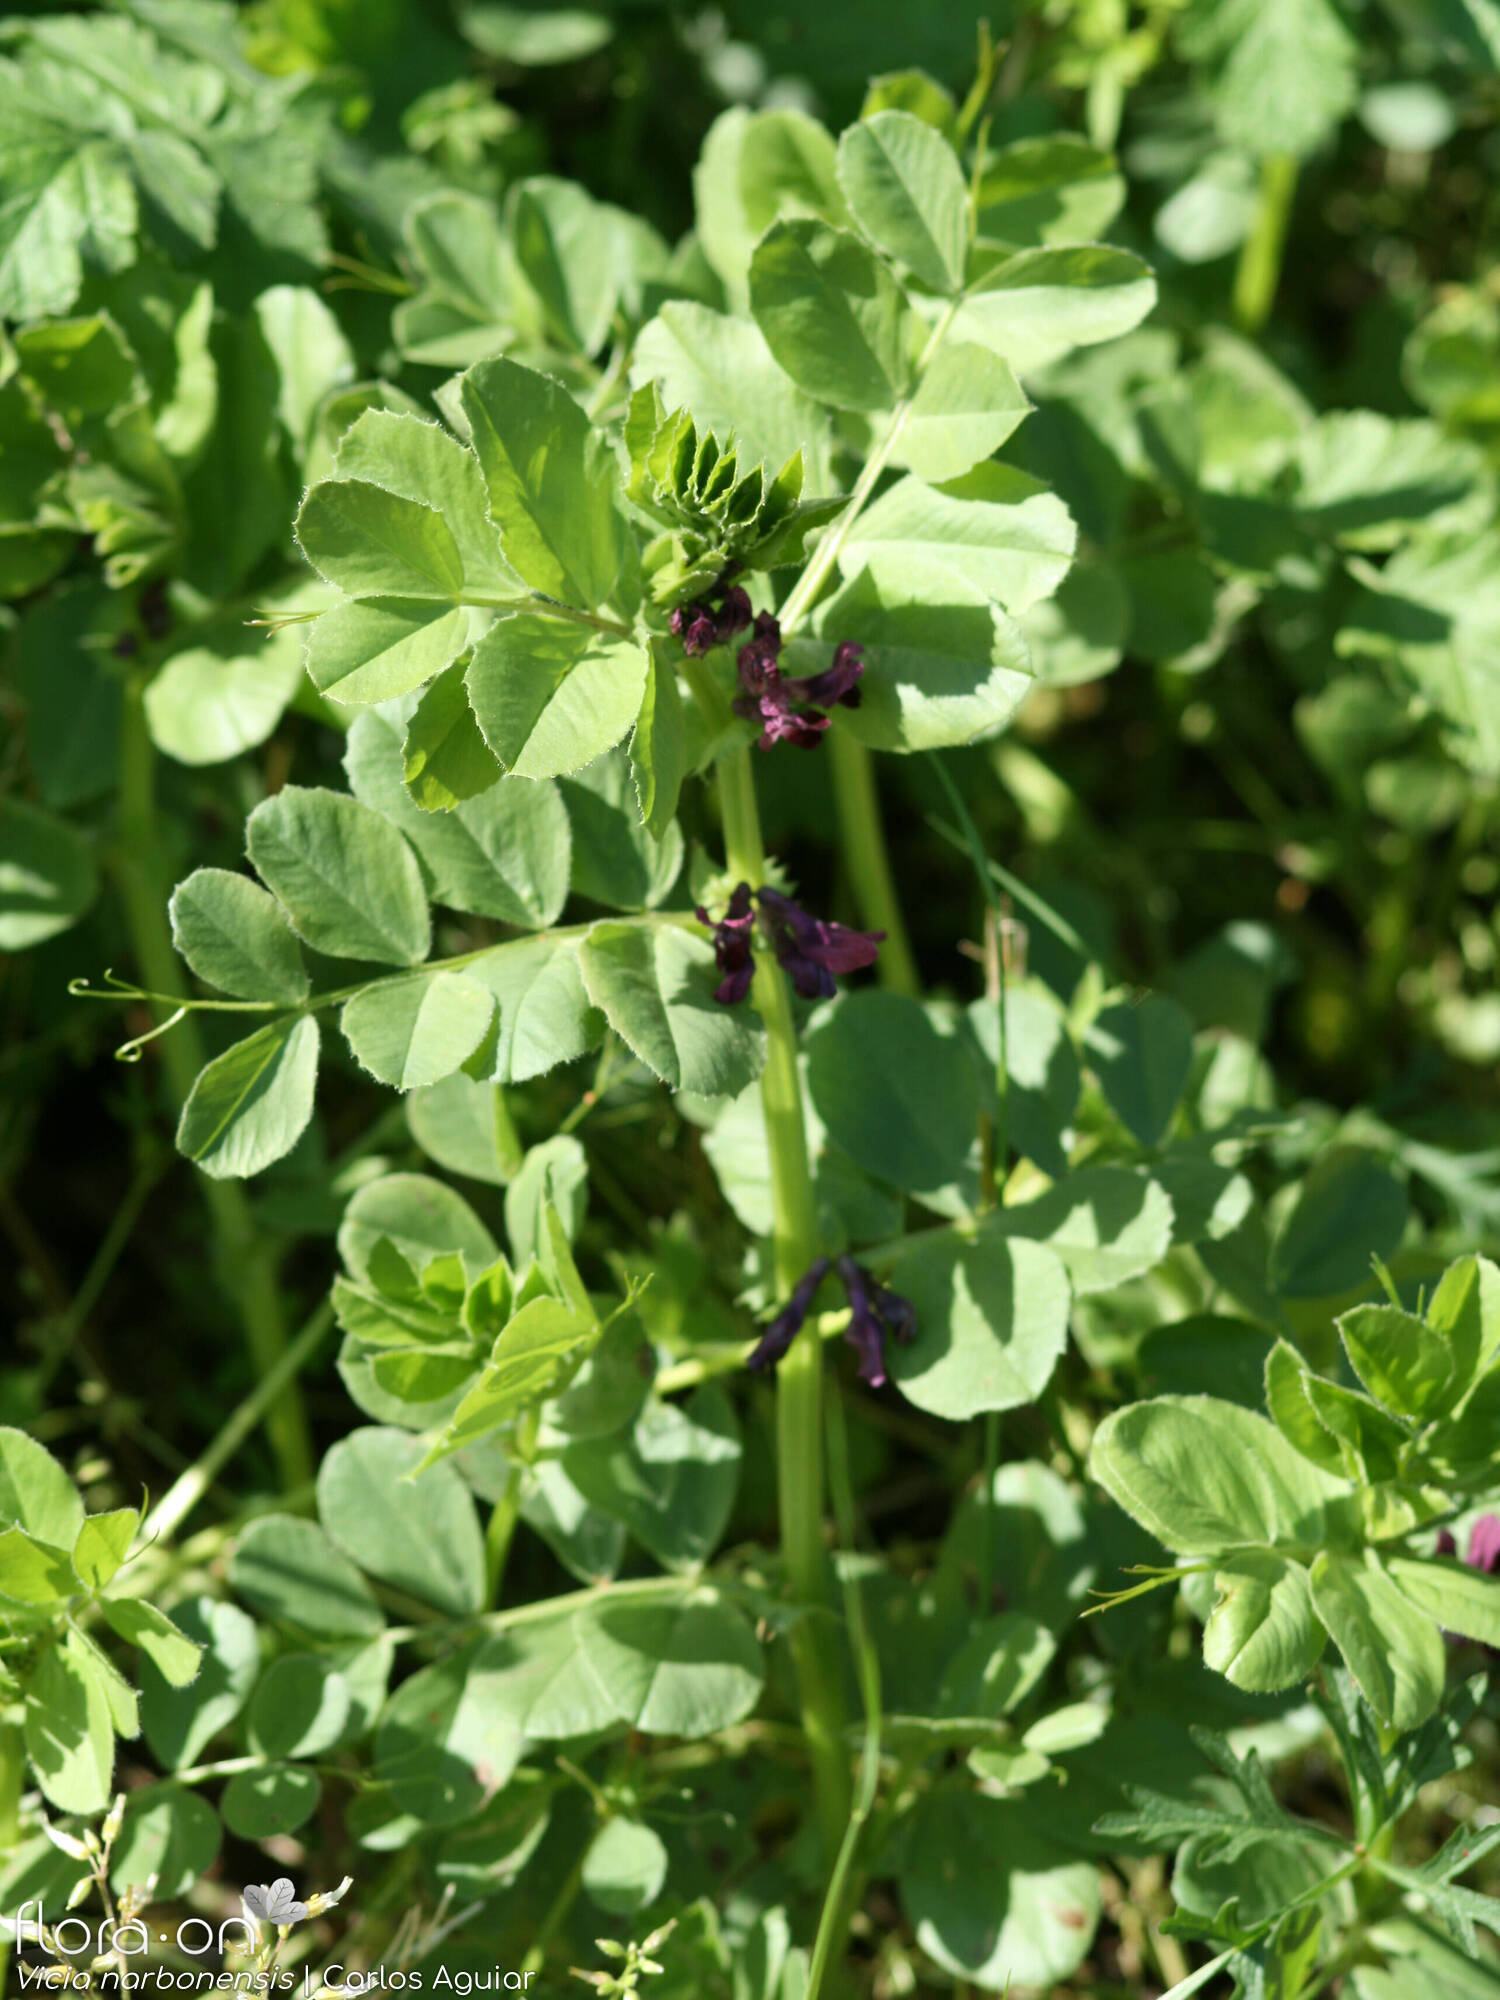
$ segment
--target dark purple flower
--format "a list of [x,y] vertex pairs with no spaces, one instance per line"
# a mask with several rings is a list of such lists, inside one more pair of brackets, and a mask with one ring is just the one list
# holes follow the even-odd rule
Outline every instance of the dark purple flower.
[[859,707],[862,697],[859,683],[864,671],[862,646],[846,640],[836,647],[831,666],[822,673],[795,683],[793,690],[797,698],[817,708],[827,709],[839,704],[854,708]]
[[828,718],[819,714],[797,711],[792,707],[786,684],[773,666],[771,683],[755,702],[743,696],[734,703],[736,711],[761,722],[762,732],[757,747],[766,752],[780,741],[801,748],[815,748],[828,724]]
[[1434,1552],[1438,1556],[1453,1557],[1457,1552],[1457,1545],[1452,1533],[1445,1528],[1439,1531]]
[[834,977],[873,965],[885,932],[861,932],[812,916],[774,889],[761,888],[758,899],[779,962],[788,973],[797,992],[804,998],[831,998],[835,991]]
[[701,601],[674,608],[669,619],[670,631],[682,641],[685,652],[691,656],[701,656],[711,650],[719,641],[717,622],[712,608]]
[[716,962],[722,977],[713,997],[722,1004],[733,1005],[746,998],[752,984],[754,968],[752,944],[754,917],[750,884],[741,882],[732,893],[724,918],[715,924],[701,905],[696,910],[697,919],[713,931]]
[[742,586],[732,585],[725,589],[717,611],[716,624],[718,643],[725,644],[737,633],[752,623],[752,607],[747,593]]
[[875,1309],[891,1336],[901,1344],[908,1344],[916,1338],[917,1330],[915,1311],[908,1299],[882,1286],[875,1297]]
[[748,1367],[757,1370],[775,1366],[786,1353],[805,1321],[814,1298],[830,1267],[830,1259],[821,1255],[812,1263],[794,1288],[786,1304],[769,1324],[747,1362]]
[[839,1257],[836,1267],[850,1302],[851,1318],[845,1337],[859,1355],[858,1377],[872,1387],[882,1387],[886,1381],[885,1342],[887,1335],[905,1343],[916,1336],[915,1316],[909,1301],[883,1287],[849,1255]]

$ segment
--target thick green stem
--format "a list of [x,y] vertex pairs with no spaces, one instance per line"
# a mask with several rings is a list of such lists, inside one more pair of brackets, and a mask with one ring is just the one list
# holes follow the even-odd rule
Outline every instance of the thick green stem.
[[[119,880],[133,948],[146,987],[163,996],[185,996],[166,915],[167,891],[155,820],[155,754],[146,723],[141,682],[134,682],[127,690],[123,713],[119,801]],[[200,1175],[197,1179],[211,1219],[215,1267],[221,1284],[239,1314],[255,1370],[265,1376],[281,1363],[287,1344],[273,1254],[255,1227],[244,1192],[237,1184]],[[314,1463],[304,1407],[296,1380],[289,1380],[267,1412],[267,1428],[284,1486],[289,1490],[312,1480]],[[196,1026],[190,1015],[160,1041],[163,1068],[171,1096],[179,1107],[187,1098],[204,1058]]]
[[[761,1086],[772,1185],[773,1241],[778,1295],[785,1299],[817,1253],[816,1212],[808,1155],[795,1030],[786,982],[779,965],[762,956],[755,973],[754,998],[767,1032],[767,1058]],[[817,1608],[830,1602],[829,1566],[823,1536],[822,1344],[808,1331],[793,1342],[777,1370],[778,1493],[783,1557],[789,1586],[798,1603]],[[837,1854],[847,1824],[850,1800],[848,1759],[843,1740],[846,1712],[841,1661],[834,1631],[826,1619],[812,1615],[793,1627],[792,1644],[820,1827],[829,1861]],[[739,749],[720,760],[718,771],[727,857],[731,874],[756,886],[763,880],[765,862],[748,751]]]
[[874,765],[866,747],[840,728],[828,733],[840,834],[841,855],[850,877],[860,922],[886,933],[875,968],[882,986],[916,998],[920,991],[920,982],[897,895],[883,831]]
[[[13,1855],[19,1843],[20,1829],[20,1807],[25,1771],[25,1748],[20,1709],[0,1710],[0,1859]],[[4,1932],[0,1932],[0,1994],[7,1989],[11,1941]]]
[[1263,158],[1255,217],[1239,258],[1233,293],[1233,311],[1236,322],[1246,333],[1257,333],[1270,315],[1279,281],[1284,247],[1299,167],[1294,155],[1272,154]]

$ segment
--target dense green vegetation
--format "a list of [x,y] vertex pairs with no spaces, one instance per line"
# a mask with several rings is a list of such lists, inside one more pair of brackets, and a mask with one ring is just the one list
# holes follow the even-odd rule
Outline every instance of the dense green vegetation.
[[1461,2000],[1499,1994],[1500,1593],[1500,815],[1500,296],[1491,264],[1500,48],[1497,0],[1024,0],[980,24],[965,8],[415,5],[409,0],[126,0],[102,10],[38,6],[0,23],[0,561],[7,729],[0,814],[0,1215],[13,1342],[0,1360],[0,1919],[27,1918],[10,1972],[219,1971],[274,1989],[492,1981],[745,2000],[947,1993]]

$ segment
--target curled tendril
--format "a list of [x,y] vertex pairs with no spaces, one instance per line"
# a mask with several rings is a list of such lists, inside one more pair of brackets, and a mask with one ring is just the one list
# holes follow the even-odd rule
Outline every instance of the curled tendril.
[[123,1043],[114,1052],[116,1061],[132,1064],[140,1061],[145,1045],[170,1031],[190,1011],[187,1004],[178,1006],[167,1019],[150,1030]]

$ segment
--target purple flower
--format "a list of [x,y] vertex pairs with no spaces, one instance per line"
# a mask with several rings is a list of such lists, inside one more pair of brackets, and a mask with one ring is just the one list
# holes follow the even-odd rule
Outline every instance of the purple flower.
[[701,602],[675,607],[670,616],[669,625],[671,632],[681,640],[686,653],[691,656],[701,656],[711,650],[719,641],[716,617],[711,607]]
[[859,683],[864,671],[862,647],[853,642],[843,641],[836,648],[831,666],[822,673],[794,684],[794,692],[798,698],[817,708],[827,709],[839,704],[854,708],[860,705],[862,695]]
[[758,1370],[775,1366],[786,1353],[805,1321],[813,1300],[830,1267],[830,1259],[821,1255],[812,1263],[794,1288],[786,1304],[769,1324],[747,1362],[748,1367]]
[[718,642],[724,645],[736,634],[752,623],[752,607],[747,593],[742,586],[732,585],[725,588],[717,612],[716,626]]
[[717,966],[722,977],[714,996],[721,1004],[733,1005],[747,997],[753,978],[753,929],[757,918],[751,904],[759,904],[759,919],[780,964],[787,971],[797,992],[806,999],[830,998],[836,991],[833,977],[873,965],[884,932],[860,932],[833,922],[815,918],[773,888],[752,889],[743,881],[733,890],[724,917],[716,922],[702,905],[696,908],[697,919],[712,932]]
[[849,1299],[852,1316],[845,1337],[859,1355],[858,1377],[872,1387],[882,1387],[887,1379],[885,1364],[885,1341],[887,1334],[904,1344],[916,1336],[915,1316],[909,1301],[879,1285],[869,1272],[847,1255],[839,1258],[836,1267]]
[[806,999],[832,997],[835,991],[834,976],[865,968],[875,963],[884,932],[862,932],[812,916],[774,889],[761,888],[758,899],[779,962],[788,973],[797,992]]
[[754,917],[750,884],[741,881],[732,894],[724,918],[715,924],[701,905],[696,908],[697,919],[712,930],[717,967],[722,976],[714,996],[721,1004],[732,1005],[744,999],[752,986],[754,968],[752,945]]

